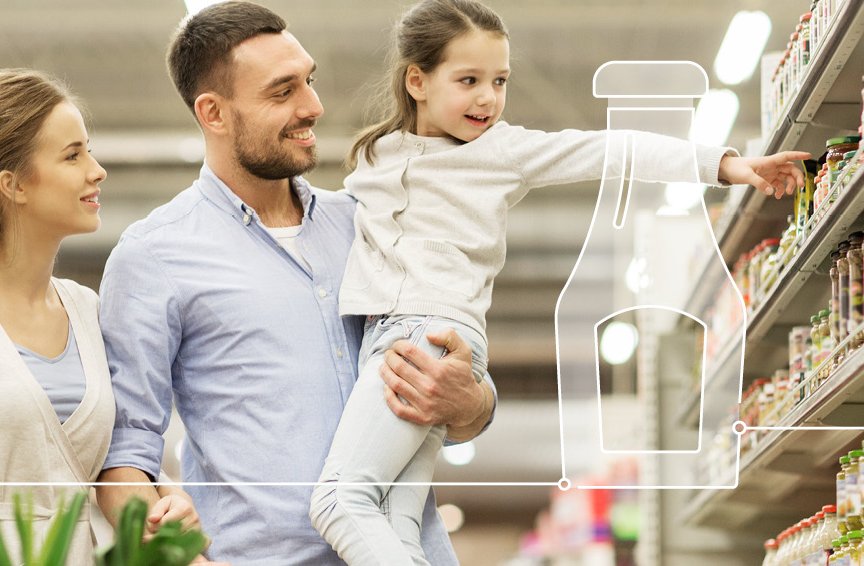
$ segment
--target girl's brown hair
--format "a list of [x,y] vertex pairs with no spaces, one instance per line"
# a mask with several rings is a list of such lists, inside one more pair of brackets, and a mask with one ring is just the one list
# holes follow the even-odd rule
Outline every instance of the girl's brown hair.
[[402,18],[395,28],[393,43],[388,59],[388,70],[375,103],[380,121],[361,131],[349,154],[348,165],[353,168],[361,151],[368,162],[374,162],[374,143],[380,138],[395,131],[416,131],[417,105],[406,89],[405,80],[408,67],[414,63],[425,73],[430,73],[441,63],[447,46],[455,39],[473,30],[487,31],[509,37],[506,27],[500,17],[489,8],[474,0],[424,0],[411,8]]
[[[15,180],[27,178],[31,174],[32,158],[38,144],[39,134],[46,119],[53,109],[62,102],[77,102],[64,84],[58,80],[38,71],[27,69],[9,68],[0,70],[0,171],[8,171],[12,173]],[[0,198],[0,236],[7,228],[2,221],[8,204],[4,198]]]

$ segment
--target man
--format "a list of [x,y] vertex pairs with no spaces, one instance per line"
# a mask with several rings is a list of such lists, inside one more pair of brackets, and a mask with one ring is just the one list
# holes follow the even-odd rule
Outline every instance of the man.
[[[300,175],[315,166],[315,137],[312,129],[323,110],[312,85],[315,62],[274,13],[253,3],[229,2],[205,9],[182,25],[169,50],[168,62],[172,79],[203,130],[207,152],[200,178],[189,188],[126,231],[108,261],[103,279],[101,317],[118,408],[111,449],[100,481],[139,482],[140,486],[104,486],[97,489],[102,507],[116,509],[133,493],[156,502],[151,479],[157,477],[173,398],[188,434],[182,461],[184,482],[316,482],[354,380],[363,319],[338,317],[337,295],[353,233],[354,202],[346,195],[312,188]],[[311,486],[230,486],[190,486],[205,531],[214,538],[209,557],[237,565],[342,564],[311,526],[307,515]],[[433,339],[451,353],[439,360],[403,342],[393,348],[382,371],[389,406],[399,417],[422,424],[448,424],[450,440],[469,440],[489,422],[495,401],[491,380],[476,384],[470,369],[470,350],[453,332]],[[458,563],[429,496],[424,514],[423,547],[432,565]]]

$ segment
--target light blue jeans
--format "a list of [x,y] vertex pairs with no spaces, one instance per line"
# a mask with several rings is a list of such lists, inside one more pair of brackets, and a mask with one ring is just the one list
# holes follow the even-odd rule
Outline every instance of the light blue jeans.
[[[397,418],[387,406],[384,396],[384,383],[378,373],[384,354],[397,340],[407,339],[435,357],[443,357],[445,350],[428,342],[425,335],[452,328],[472,347],[472,370],[478,382],[485,373],[487,364],[486,340],[479,333],[466,325],[443,317],[400,315],[385,317],[368,317],[359,358],[360,374],[343,413],[317,486],[312,493],[310,515],[313,525],[344,561],[353,566],[390,565],[394,566],[427,565],[420,543],[421,518],[437,456],[446,432],[446,426],[421,426]],[[418,483],[422,485],[400,485],[405,482]]]

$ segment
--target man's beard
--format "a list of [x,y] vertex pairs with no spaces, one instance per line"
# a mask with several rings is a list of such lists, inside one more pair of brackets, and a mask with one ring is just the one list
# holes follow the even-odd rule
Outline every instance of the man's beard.
[[233,111],[233,117],[237,127],[237,135],[234,140],[234,153],[238,163],[249,173],[259,178],[267,180],[278,180],[295,177],[312,170],[317,164],[317,152],[315,146],[307,148],[297,147],[299,158],[295,153],[283,149],[282,142],[288,131],[314,126],[315,120],[307,120],[284,130],[279,133],[279,139],[273,142],[268,141],[261,135],[248,130],[242,117],[239,113]]

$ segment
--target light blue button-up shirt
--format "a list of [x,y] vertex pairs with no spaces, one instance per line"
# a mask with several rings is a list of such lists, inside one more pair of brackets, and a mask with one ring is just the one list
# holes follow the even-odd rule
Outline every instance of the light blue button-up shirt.
[[[297,241],[312,272],[286,252],[265,229],[255,211],[243,203],[205,164],[197,181],[167,204],[127,229],[107,262],[101,289],[101,320],[117,405],[116,425],[105,468],[131,466],[157,477],[173,399],[188,432],[181,458],[184,482],[317,482],[342,411],[356,379],[358,350],[362,336],[362,318],[339,316],[337,295],[352,238],[355,203],[349,195],[312,188],[300,177],[293,183],[305,211]],[[309,523],[308,512],[311,487],[189,486],[206,532],[213,538],[210,557],[237,565],[343,564]],[[423,546],[433,565],[458,563],[430,496],[424,517]]]

